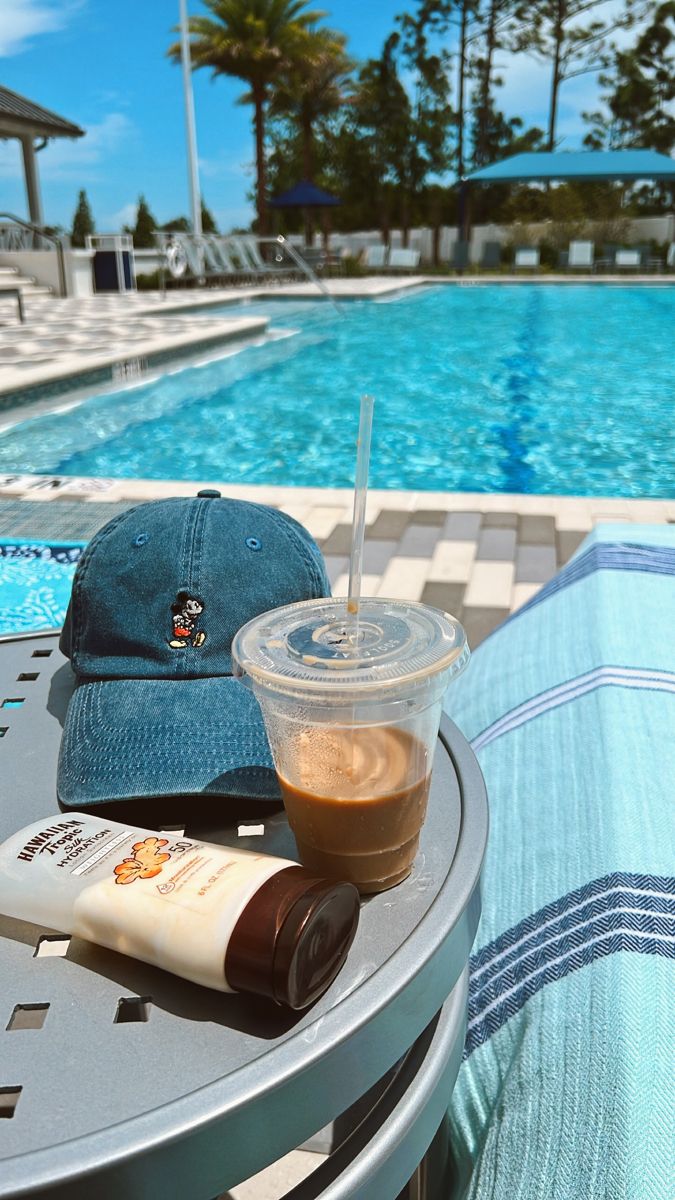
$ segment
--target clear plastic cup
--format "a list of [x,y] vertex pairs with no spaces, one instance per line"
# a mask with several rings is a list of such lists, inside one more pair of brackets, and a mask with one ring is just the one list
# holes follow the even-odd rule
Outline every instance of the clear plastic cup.
[[356,614],[348,614],[342,599],[309,600],[264,613],[241,628],[232,642],[234,672],[252,687],[260,704],[287,813],[302,863],[323,876],[353,882],[362,893],[381,892],[406,878],[414,860],[425,815],[443,696],[450,680],[465,667],[470,654],[463,627],[451,616],[426,605],[364,597]]

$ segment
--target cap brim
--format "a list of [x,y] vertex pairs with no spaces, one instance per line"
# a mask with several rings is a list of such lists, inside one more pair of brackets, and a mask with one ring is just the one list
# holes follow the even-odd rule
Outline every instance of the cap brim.
[[231,676],[183,680],[137,679],[99,680],[79,683],[70,701],[63,731],[57,777],[57,795],[63,806],[80,808],[123,800],[184,796],[235,797],[279,802],[280,792],[259,706],[249,688]]

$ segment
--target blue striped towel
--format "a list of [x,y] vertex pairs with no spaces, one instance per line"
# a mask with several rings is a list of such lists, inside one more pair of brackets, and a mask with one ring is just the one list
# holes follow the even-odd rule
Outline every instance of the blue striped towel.
[[673,1200],[675,997],[675,832],[672,818],[675,777],[675,526],[601,525],[590,534],[568,566],[478,648],[467,673],[448,690],[447,710],[473,744],[486,779],[491,811],[491,827],[483,880],[483,913],[472,958],[468,1037],[450,1115],[460,1194],[476,1200]]

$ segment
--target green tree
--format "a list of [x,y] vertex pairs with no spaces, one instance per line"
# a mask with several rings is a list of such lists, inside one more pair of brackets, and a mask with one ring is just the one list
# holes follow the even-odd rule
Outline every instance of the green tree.
[[159,226],[159,229],[164,232],[191,232],[191,224],[187,217],[183,216],[178,216]]
[[619,30],[630,28],[650,10],[653,0],[624,0],[622,7],[608,6],[606,0],[527,0],[516,8],[511,47],[517,51],[523,51],[551,66],[547,144],[549,152],[555,149],[559,92],[564,82],[580,75],[596,72],[607,65],[611,52],[610,37]]
[[[204,0],[211,16],[193,16],[190,20],[192,62],[196,68],[211,67],[214,76],[225,75],[241,79],[249,88],[239,102],[253,104],[255,144],[257,228],[262,235],[268,233],[268,220],[265,169],[265,136],[266,114],[270,93],[278,74],[302,59],[307,49],[307,37],[310,27],[325,16],[323,12],[307,10],[305,0]],[[180,62],[180,43],[171,46],[168,53],[174,62]]]
[[369,60],[360,71],[350,105],[352,140],[360,140],[367,151],[370,164],[366,181],[367,190],[376,197],[384,240],[388,240],[392,197],[397,201],[399,221],[406,246],[412,217],[419,212],[428,176],[447,169],[449,131],[453,120],[448,73],[450,58],[447,49],[440,43],[447,30],[447,5],[445,0],[418,0],[416,10],[397,18],[399,28],[387,38],[380,58]]
[[[407,244],[407,215],[409,204],[415,205],[426,186],[429,176],[447,170],[449,136],[455,117],[450,101],[450,74],[451,56],[444,43],[449,26],[450,5],[447,0],[417,0],[417,9],[398,18],[402,34],[402,62],[410,83],[412,95],[412,120],[406,152],[403,199],[404,213],[402,220],[405,244]],[[436,193],[429,192],[432,223],[439,210]]]
[[606,89],[600,99],[606,107],[603,111],[582,114],[594,127],[585,139],[585,144],[594,149],[610,149],[640,147],[653,149],[669,155],[675,147],[675,26],[675,0],[667,0],[653,8],[651,23],[641,31],[634,45],[615,51],[608,71],[600,76],[600,85]]
[[380,58],[368,60],[359,72],[351,108],[351,127],[343,141],[359,143],[361,166],[364,158],[369,162],[367,191],[377,208],[383,240],[388,244],[391,219],[392,184],[397,186],[399,193],[406,187],[406,162],[418,151],[413,141],[413,114],[410,99],[399,77],[395,54],[401,37],[394,32],[386,41]]
[[217,234],[218,230],[216,222],[211,212],[202,199],[201,206],[201,221],[203,233],[212,234]]
[[78,196],[78,203],[74,215],[71,236],[71,246],[78,248],[84,248],[86,237],[93,234],[95,230],[94,220],[85,190],[80,190]]
[[[159,226],[159,230],[167,232],[192,232],[192,222],[185,216],[181,215]],[[218,229],[213,215],[202,200],[201,205],[201,217],[202,231],[207,234],[218,233]]]
[[[308,54],[286,69],[275,83],[269,106],[270,119],[291,126],[291,141],[295,132],[299,142],[302,175],[305,179],[316,181],[317,159],[316,140],[317,126],[339,111],[345,102],[353,63],[346,53],[346,38],[340,33],[324,28],[308,33]],[[313,230],[310,211],[304,210],[305,244],[311,244]]]
[[324,28],[309,32],[307,46],[309,52],[306,57],[289,65],[276,81],[270,104],[270,117],[289,120],[297,129],[301,137],[304,178],[312,181],[315,171],[315,154],[314,137],[316,124],[340,109],[345,102],[350,76],[355,63],[346,55],[346,38],[340,33]]
[[481,0],[475,9],[468,73],[474,84],[472,96],[470,132],[472,169],[477,169],[510,154],[541,148],[542,132],[535,128],[526,130],[522,118],[506,118],[497,105],[495,89],[503,85],[503,76],[496,74],[496,56],[500,50],[506,49],[518,30],[518,0]]
[[153,248],[155,244],[153,235],[158,229],[157,223],[143,195],[140,195],[138,203],[135,227],[125,227],[126,231],[132,234],[134,247],[140,249],[146,249]]

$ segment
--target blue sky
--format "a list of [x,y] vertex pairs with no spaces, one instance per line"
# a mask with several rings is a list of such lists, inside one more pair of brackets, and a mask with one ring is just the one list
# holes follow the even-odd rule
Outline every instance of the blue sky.
[[[159,223],[189,211],[181,73],[165,56],[178,15],[179,0],[9,0],[0,0],[0,82],[70,119],[87,131],[85,139],[52,142],[38,155],[46,222],[70,226],[79,188],[87,189],[98,231],[113,231],[133,218],[138,194],[144,193]],[[249,108],[235,103],[244,89],[239,81],[222,78],[212,81],[207,70],[193,74],[202,193],[222,229],[250,222],[253,148]],[[328,22],[348,35],[350,53],[359,60],[377,54],[407,0],[319,0],[311,6],[329,11]],[[502,54],[508,85],[501,90],[502,105],[509,115],[522,115],[531,123],[545,124],[547,72],[522,56],[510,64]],[[594,104],[596,86],[592,76],[567,83],[562,93],[559,132],[567,149],[578,146],[584,129],[578,113]],[[26,207],[18,142],[0,142],[0,207],[23,215]],[[190,13],[201,11],[201,0],[187,0]]]

